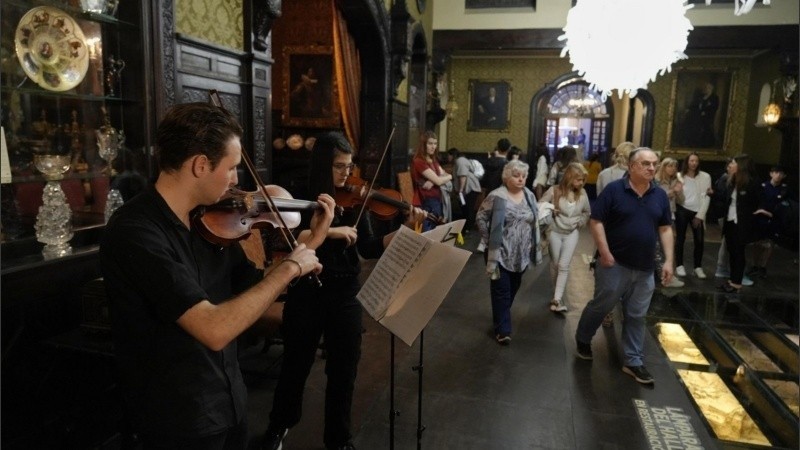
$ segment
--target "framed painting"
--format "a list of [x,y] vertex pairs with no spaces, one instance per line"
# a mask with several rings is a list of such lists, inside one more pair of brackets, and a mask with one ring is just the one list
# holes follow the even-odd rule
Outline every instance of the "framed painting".
[[284,126],[317,128],[334,128],[340,126],[337,87],[335,79],[332,46],[286,46],[283,51],[283,83],[282,122]]
[[536,0],[465,0],[465,8],[468,9],[502,8],[509,8],[532,7],[535,11],[536,7]]
[[667,150],[688,152],[692,151],[721,154],[727,147],[729,136],[728,124],[731,112],[731,106],[735,91],[735,71],[723,69],[679,69],[674,77],[672,86],[667,134]]
[[470,79],[469,84],[469,96],[468,131],[487,130],[508,131],[510,121],[511,87],[509,82],[500,80],[482,80]]

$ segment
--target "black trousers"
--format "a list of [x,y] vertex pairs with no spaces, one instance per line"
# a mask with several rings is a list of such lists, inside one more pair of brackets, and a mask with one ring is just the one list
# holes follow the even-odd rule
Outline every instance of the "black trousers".
[[745,251],[746,243],[739,236],[738,225],[732,221],[726,221],[723,227],[723,234],[725,238],[726,248],[729,254],[730,274],[730,281],[735,284],[740,285],[742,282],[745,266]]
[[464,230],[473,231],[475,227],[476,212],[476,202],[481,191],[474,191],[464,195],[465,203],[462,207],[465,220]]
[[697,213],[687,209],[680,205],[676,205],[675,218],[676,237],[675,244],[675,267],[683,265],[683,251],[686,235],[687,228],[692,229],[694,243],[693,260],[693,268],[702,267],[702,263],[704,247],[704,229],[702,225],[696,228],[691,226],[691,222]]
[[326,446],[333,447],[344,445],[352,438],[350,431],[352,398],[360,354],[362,326],[362,307],[355,297],[360,287],[357,278],[350,277],[339,279],[325,279],[322,289],[304,280],[291,289],[284,309],[281,330],[284,341],[284,357],[270,415],[270,427],[274,429],[291,428],[300,421],[305,383],[313,364],[320,339],[323,334],[327,357],[325,372],[327,376],[324,441]]

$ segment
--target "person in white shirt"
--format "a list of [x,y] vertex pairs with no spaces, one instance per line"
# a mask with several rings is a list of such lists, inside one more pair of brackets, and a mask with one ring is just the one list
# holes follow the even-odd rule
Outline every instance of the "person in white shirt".
[[693,259],[694,275],[701,279],[705,279],[706,275],[702,268],[702,261],[704,249],[704,238],[705,220],[710,202],[710,196],[713,192],[711,185],[711,178],[709,174],[699,170],[700,159],[696,153],[691,153],[684,160],[682,166],[682,172],[679,177],[683,184],[683,200],[678,199],[675,212],[675,230],[676,234],[675,247],[675,253],[676,275],[682,277],[687,275],[683,260],[683,251],[687,228],[691,225],[694,243]]
[[598,176],[597,183],[597,194],[599,195],[607,184],[611,182],[622,178],[627,171],[628,167],[628,158],[631,151],[637,147],[632,142],[626,141],[619,144],[616,148],[614,154],[614,160],[615,164],[607,168],[602,170]]
[[570,265],[579,237],[579,229],[587,224],[591,211],[588,196],[584,188],[586,177],[586,170],[580,163],[572,162],[565,168],[563,177],[560,183],[548,189],[539,201],[553,203],[552,222],[550,226],[549,247],[551,257],[550,272],[554,288],[553,298],[550,304],[550,310],[554,312],[566,312],[567,308],[562,299],[569,274]]

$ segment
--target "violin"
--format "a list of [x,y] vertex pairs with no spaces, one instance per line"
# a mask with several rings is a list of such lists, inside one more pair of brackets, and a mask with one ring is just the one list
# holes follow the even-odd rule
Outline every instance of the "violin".
[[267,227],[292,229],[298,227],[301,221],[300,211],[316,210],[322,206],[318,202],[295,199],[282,187],[275,185],[265,185],[266,191],[273,201],[278,213],[271,212],[267,202],[259,191],[249,192],[236,188],[231,188],[216,204],[199,207],[192,216],[193,224],[205,239],[215,244],[226,246],[250,236],[252,228],[263,228]]
[[[364,180],[356,176],[352,175],[347,178],[344,187],[336,189],[335,200],[337,205],[347,209],[356,207],[362,205],[366,202],[366,206],[378,220],[390,220],[396,217],[400,210],[410,211],[413,206],[408,203],[403,201],[401,193],[398,191],[386,188],[372,189],[368,190],[368,183]],[[426,218],[438,224],[444,224],[443,219],[429,212],[426,212]]]

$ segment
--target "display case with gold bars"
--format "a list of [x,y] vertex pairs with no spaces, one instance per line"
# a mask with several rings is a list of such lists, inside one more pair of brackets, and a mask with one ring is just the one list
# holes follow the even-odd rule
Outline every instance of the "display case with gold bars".
[[688,293],[668,297],[656,292],[648,316],[650,329],[693,401],[708,427],[725,447],[746,448],[797,448],[798,432],[799,391],[797,381],[800,364],[797,341],[791,338],[797,334],[797,305],[790,300],[770,299],[773,303],[766,305],[764,299],[710,294]]

